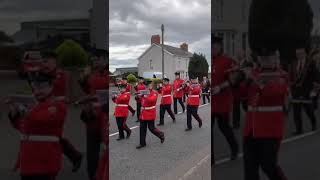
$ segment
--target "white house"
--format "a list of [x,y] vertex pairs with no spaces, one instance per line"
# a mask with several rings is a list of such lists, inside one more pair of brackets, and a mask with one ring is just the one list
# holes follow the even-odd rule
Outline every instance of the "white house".
[[238,1],[230,0],[212,0],[213,15],[212,24],[213,33],[217,36],[221,37],[223,40],[225,53],[231,57],[236,55],[238,49],[242,49],[247,52],[249,51],[248,38],[248,24],[249,8],[252,0],[236,0]]
[[[171,82],[173,81],[175,76],[174,73],[176,72],[180,72],[181,78],[188,78],[188,67],[190,58],[194,55],[188,51],[188,44],[184,43],[179,47],[181,48],[173,47],[168,45],[164,45],[164,72],[165,76],[169,78]],[[162,46],[160,43],[160,35],[155,35],[151,37],[151,45],[138,59],[138,76],[144,76],[144,74],[148,74],[153,73],[157,74],[162,71]]]

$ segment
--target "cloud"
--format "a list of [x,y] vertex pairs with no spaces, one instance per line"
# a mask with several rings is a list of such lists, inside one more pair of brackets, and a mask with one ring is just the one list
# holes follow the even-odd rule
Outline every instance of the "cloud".
[[121,60],[126,59],[135,59],[141,55],[150,45],[150,39],[153,34],[161,34],[160,25],[165,24],[165,35],[164,39],[166,44],[172,45],[178,47],[183,42],[188,43],[190,51],[200,52],[205,54],[208,59],[210,52],[211,13],[211,0],[161,0],[156,3],[152,0],[111,0],[110,3],[109,19],[110,61],[115,67],[119,63],[119,66],[123,65]]

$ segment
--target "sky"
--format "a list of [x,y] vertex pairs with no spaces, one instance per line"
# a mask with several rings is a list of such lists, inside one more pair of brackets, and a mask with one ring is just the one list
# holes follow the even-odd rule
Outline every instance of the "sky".
[[8,34],[11,35],[20,29],[20,23],[24,21],[44,20],[53,19],[83,18],[88,18],[89,14],[88,10],[92,7],[92,0],[78,0],[74,1],[66,0],[0,0],[0,30],[4,31]]
[[203,53],[209,62],[210,60],[210,51],[211,47],[210,43],[211,39],[211,0],[160,0],[156,1],[152,0],[109,0],[109,52],[110,62],[109,66],[111,72],[120,67],[136,67],[138,62],[137,59],[150,45],[151,36],[155,34],[161,34],[161,24],[164,24],[165,30],[164,43],[173,46],[178,47],[185,41],[189,46],[189,51],[192,52]]

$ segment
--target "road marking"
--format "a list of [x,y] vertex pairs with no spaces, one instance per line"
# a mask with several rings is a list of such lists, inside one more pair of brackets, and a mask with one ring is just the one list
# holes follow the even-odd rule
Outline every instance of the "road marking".
[[187,178],[187,177],[192,175],[198,168],[201,168],[202,164],[206,163],[207,161],[211,159],[211,154],[209,154],[202,159],[193,167],[186,172],[183,176],[184,177],[179,178],[179,180],[183,180]]
[[[111,137],[119,134],[119,132],[114,133],[110,134],[109,133],[109,137]],[[141,126],[134,126],[130,128],[132,130],[137,128]],[[204,106],[208,105],[208,103],[206,104],[200,105],[199,108],[203,107]],[[178,112],[178,114],[184,113],[182,112]]]
[[[314,132],[309,132],[301,135],[288,138],[283,140],[282,143],[283,144],[284,144],[298,140],[299,140],[306,137],[316,134],[319,131],[312,131]],[[218,160],[213,164],[216,165],[220,165],[225,163],[230,162],[230,158],[225,158]],[[239,156],[239,158],[242,158],[243,157],[243,153],[240,153]]]

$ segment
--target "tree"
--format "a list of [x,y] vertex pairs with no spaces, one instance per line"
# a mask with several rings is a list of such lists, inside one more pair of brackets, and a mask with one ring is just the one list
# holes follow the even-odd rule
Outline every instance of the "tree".
[[193,56],[189,62],[188,71],[189,76],[194,76],[198,77],[201,82],[203,77],[204,76],[208,76],[208,74],[209,66],[205,56],[204,55],[200,53],[201,54],[194,53]]
[[133,84],[137,82],[137,79],[135,75],[133,74],[129,74],[127,77],[128,83]]
[[249,17],[249,42],[251,50],[255,53],[260,48],[272,48],[280,50],[281,60],[281,64],[285,67],[295,58],[295,49],[302,47],[309,48],[311,40],[311,33],[313,25],[313,12],[307,0],[252,0]]
[[88,56],[87,52],[82,48],[79,44],[72,40],[65,40],[56,50],[56,52],[58,56],[58,64],[63,67],[83,67],[89,63]]

